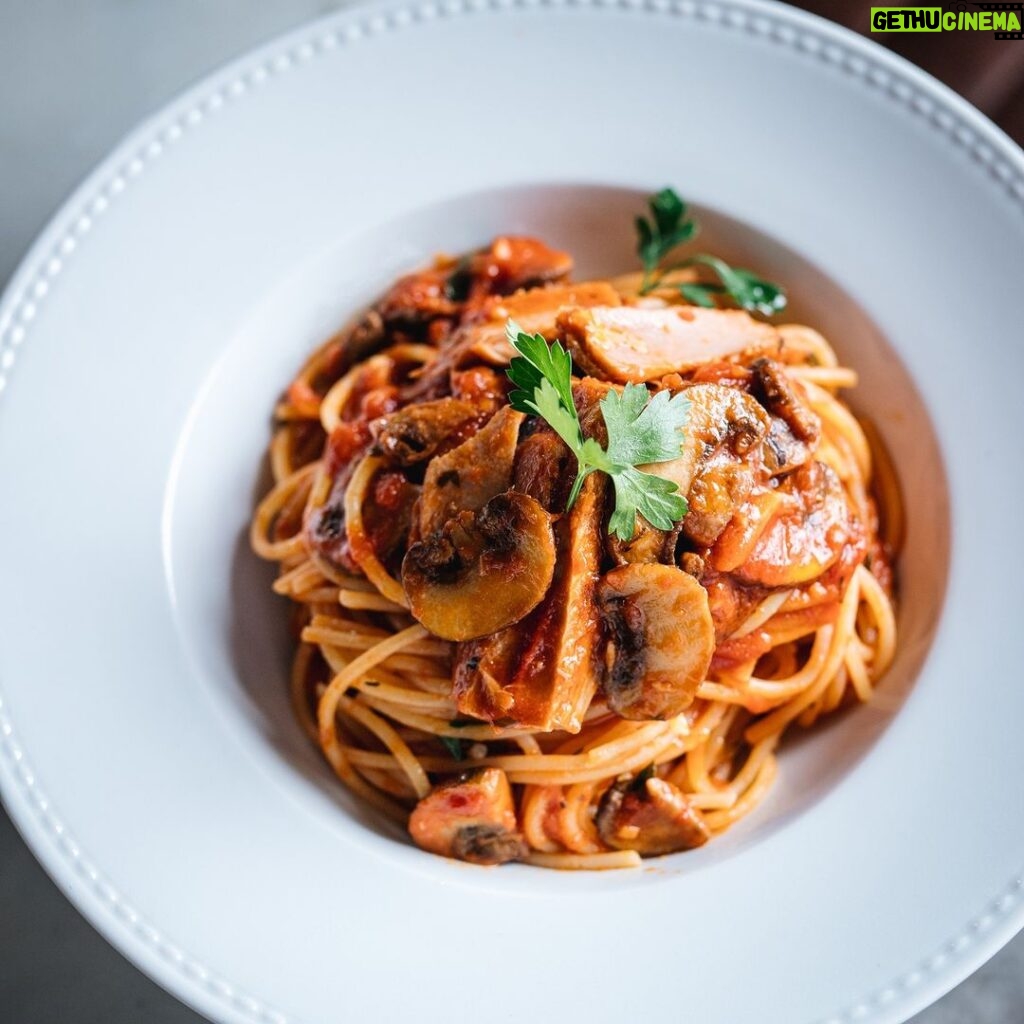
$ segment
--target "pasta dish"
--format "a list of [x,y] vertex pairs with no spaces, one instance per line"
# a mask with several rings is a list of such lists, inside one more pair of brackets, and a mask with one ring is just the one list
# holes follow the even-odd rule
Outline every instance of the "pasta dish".
[[296,644],[290,686],[295,714],[345,786],[405,827],[427,851],[486,865],[514,861],[559,868],[627,867],[653,856],[699,847],[752,811],[772,784],[782,735],[871,695],[894,655],[893,566],[901,529],[898,486],[883,449],[839,397],[858,380],[813,327],[774,322],[786,301],[781,288],[711,255],[673,256],[697,231],[685,203],[665,189],[636,224],[642,271],[607,280],[571,281],[571,257],[533,238],[504,236],[463,257],[444,257],[396,281],[358,322],[314,351],[278,404],[269,455],[273,484],[254,514],[251,535],[256,554],[280,565],[273,590],[293,601]]

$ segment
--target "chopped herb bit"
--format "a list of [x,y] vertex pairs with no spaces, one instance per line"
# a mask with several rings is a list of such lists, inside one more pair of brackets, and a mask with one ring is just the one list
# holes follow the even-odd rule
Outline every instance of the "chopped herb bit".
[[444,745],[453,758],[458,761],[464,760],[465,756],[463,748],[463,742],[461,739],[444,736],[437,737]]
[[468,298],[473,279],[470,267],[470,257],[463,257],[446,281],[444,287],[445,298],[452,302],[465,302]]

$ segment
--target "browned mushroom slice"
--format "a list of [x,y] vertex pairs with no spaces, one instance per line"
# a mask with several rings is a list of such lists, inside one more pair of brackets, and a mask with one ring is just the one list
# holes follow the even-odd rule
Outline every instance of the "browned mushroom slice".
[[757,448],[769,429],[769,418],[762,407],[748,395],[738,389],[718,384],[698,384],[686,388],[685,393],[690,405],[679,459],[642,467],[646,471],[661,475],[676,482],[682,492],[688,493],[694,479],[704,464],[723,451],[735,460],[758,454]]
[[488,721],[505,721],[544,731],[562,730],[578,732],[597,685],[596,654],[598,618],[593,595],[600,559],[600,540],[604,486],[596,476],[589,477],[572,512],[558,522],[559,556],[554,580],[544,601],[529,617],[506,631],[458,646],[454,676],[454,692],[460,713]]
[[422,536],[428,536],[441,528],[447,520],[460,511],[477,512],[492,498],[507,490],[511,484],[519,428],[524,415],[504,405],[482,429],[457,447],[433,459],[427,468],[419,511],[419,531]]
[[708,669],[714,650],[714,630],[706,591],[692,576],[673,566],[654,564],[634,564],[613,569],[602,578],[596,593],[609,639],[603,685],[610,707],[622,717],[636,720],[665,719],[678,715],[690,705]]
[[[683,532],[699,545],[710,546],[724,530],[764,472],[762,468],[763,444],[770,428],[770,420],[763,408],[746,393],[723,385],[706,384],[692,386],[687,392],[692,404],[686,430],[685,454],[693,457],[693,476],[685,489],[690,509],[683,522]],[[666,471],[652,465],[648,469],[659,474],[672,473],[666,464]],[[685,481],[679,480],[681,491]]]
[[708,309],[687,306],[653,307],[622,306],[567,310],[558,315],[557,326],[579,367],[591,375],[619,383],[652,381],[674,372],[684,372],[711,361],[776,351],[782,339],[774,327],[755,320],[743,311]]
[[[370,309],[353,325],[342,330],[329,342],[324,351],[330,353],[330,358],[325,361],[327,370],[321,383],[325,388],[357,363],[367,360],[381,349],[387,341],[387,333],[384,321],[377,309]],[[313,358],[321,357],[319,350]]]
[[[640,467],[645,471],[672,481],[688,500],[689,510],[680,528],[702,547],[711,545],[733,517],[738,506],[749,494],[760,470],[761,445],[769,430],[770,418],[762,407],[744,391],[718,384],[696,384],[685,389],[690,408],[682,439],[679,458]],[[634,538],[627,542],[609,540],[610,555],[620,564],[659,561],[669,564],[674,563],[676,531],[662,532],[638,517]]]
[[604,795],[596,820],[599,834],[603,842],[614,849],[633,850],[645,855],[661,855],[702,846],[710,837],[710,831],[698,811],[691,807],[684,794],[674,785],[656,777],[650,777],[639,787],[633,779],[618,782]]
[[440,855],[484,865],[498,864],[523,858],[528,848],[518,830],[511,790],[505,773],[498,768],[485,768],[439,786],[418,802],[409,819],[409,832],[415,843],[423,849]]
[[764,446],[765,463],[772,475],[782,475],[807,462],[816,447],[821,435],[821,421],[803,395],[800,385],[788,376],[782,364],[763,357],[752,364],[752,393],[771,415],[771,427]]
[[633,537],[628,540],[624,540],[614,533],[609,533],[606,538],[607,552],[615,564],[620,565],[639,563],[654,563],[673,564],[675,560],[675,552],[682,523],[678,523],[671,531],[664,531],[650,525],[642,516],[638,516]]
[[753,490],[758,474],[757,467],[720,453],[717,457],[708,460],[694,479],[688,494],[688,513],[683,522],[683,532],[699,546],[711,546],[730,523],[739,508]]
[[492,498],[478,513],[464,511],[451,518],[440,530],[409,547],[402,563],[402,581],[413,616],[435,636],[460,641],[495,633],[521,620],[542,601],[551,583],[555,564],[555,545],[550,516],[530,496],[510,491]]
[[843,556],[859,560],[864,553],[864,528],[851,508],[842,483],[830,467],[820,461],[811,461],[788,475],[777,489],[756,496],[755,506],[766,508],[761,514],[762,522],[767,520],[752,549],[738,566],[722,557],[730,550],[729,540],[732,529],[723,537],[722,554],[717,547],[713,555],[715,569],[734,572],[742,581],[772,587],[801,585],[820,576]]
[[387,416],[377,432],[377,444],[385,458],[393,464],[408,466],[431,459],[441,450],[455,447],[486,418],[487,411],[468,401],[448,397],[410,405]]

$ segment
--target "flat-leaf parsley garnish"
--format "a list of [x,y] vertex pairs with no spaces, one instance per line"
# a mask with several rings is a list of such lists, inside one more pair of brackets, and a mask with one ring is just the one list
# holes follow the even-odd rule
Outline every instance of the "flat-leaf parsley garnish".
[[572,391],[572,358],[557,340],[550,345],[541,334],[529,335],[510,319],[505,327],[509,342],[519,354],[511,360],[507,373],[517,388],[508,397],[514,409],[543,418],[566,444],[577,459],[577,475],[570,492],[566,510],[573,508],[586,477],[597,470],[611,477],[616,501],[608,530],[627,542],[634,536],[637,513],[658,529],[669,530],[687,514],[687,503],[675,483],[637,467],[678,458],[690,403],[684,395],[662,390],[652,397],[642,384],[626,384],[621,393],[612,387],[599,402],[608,434],[608,447],[602,447],[594,438],[584,438]]
[[[786,294],[780,286],[763,279],[748,269],[731,266],[717,256],[701,253],[665,264],[666,259],[675,248],[695,237],[699,230],[698,223],[689,212],[687,204],[670,188],[665,188],[648,199],[650,217],[636,217],[637,249],[644,269],[639,294],[647,294],[660,287],[674,287],[682,297],[692,304],[704,307],[716,307],[718,299],[725,297],[747,311],[769,316],[779,312],[786,307]],[[718,280],[664,284],[666,276],[673,271],[700,266],[710,271]]]

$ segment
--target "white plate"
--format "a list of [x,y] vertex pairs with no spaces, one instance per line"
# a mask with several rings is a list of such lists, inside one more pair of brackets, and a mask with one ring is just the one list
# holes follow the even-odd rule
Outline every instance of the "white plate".
[[[160,983],[217,1021],[503,1020],[900,1021],[962,979],[1024,924],[1024,789],[1018,784],[1024,699],[1020,675],[1020,439],[1024,434],[1020,289],[1024,274],[1024,158],[979,114],[918,71],[844,32],[778,5],[621,0],[536,3],[449,1],[356,9],[308,27],[230,66],[141,127],[74,195],[29,254],[0,306],[0,732],[2,796],[38,857],[93,924]],[[439,248],[458,250],[504,230],[530,230],[577,251],[583,272],[632,266],[630,217],[646,192],[669,182],[700,206],[710,247],[737,255],[791,286],[797,315],[824,328],[864,379],[854,401],[877,421],[894,452],[907,494],[910,528],[903,566],[901,657],[875,702],[786,748],[778,787],[758,812],[712,846],[624,874],[567,875],[521,867],[476,869],[423,855],[356,807],[299,735],[285,702],[286,612],[243,542],[274,397],[306,352],[401,269]]]

